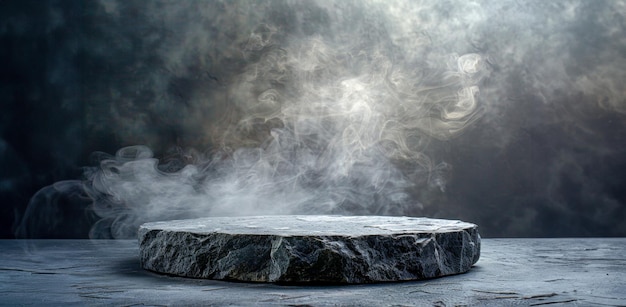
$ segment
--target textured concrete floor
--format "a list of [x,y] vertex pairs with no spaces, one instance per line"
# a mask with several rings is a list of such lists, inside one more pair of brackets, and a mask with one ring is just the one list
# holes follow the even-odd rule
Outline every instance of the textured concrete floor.
[[626,305],[626,238],[581,238],[577,239],[483,239],[481,259],[468,273],[424,281],[363,285],[333,286],[284,286],[272,284],[237,283],[166,276],[147,272],[139,267],[137,242],[133,240],[106,241],[72,240],[0,240],[0,305],[181,305],[272,305],[311,306],[334,305],[389,306],[462,306],[469,305],[492,306],[539,306],[543,305],[618,306]]

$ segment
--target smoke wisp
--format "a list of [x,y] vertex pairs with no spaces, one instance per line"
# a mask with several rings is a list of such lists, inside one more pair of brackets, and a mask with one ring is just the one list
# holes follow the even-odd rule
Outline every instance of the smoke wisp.
[[[623,235],[626,210],[624,146],[626,57],[626,1],[430,1],[410,0],[324,1],[108,1],[72,3],[49,2],[37,8],[37,22],[29,22],[22,13],[0,13],[0,35],[6,44],[46,55],[29,71],[29,61],[6,62],[11,80],[25,72],[46,71],[32,86],[13,90],[0,83],[0,93],[13,109],[25,104],[23,111],[2,113],[0,144],[0,162],[5,175],[0,192],[21,198],[13,189],[37,180],[33,187],[73,177],[69,171],[41,176],[42,171],[86,164],[88,153],[98,150],[116,154],[95,153],[81,180],[63,181],[45,188],[32,197],[26,209],[16,211],[18,237],[39,237],[59,229],[85,229],[83,224],[73,226],[71,217],[80,215],[85,225],[98,220],[91,237],[134,237],[137,225],[146,221],[214,215],[317,213],[413,215],[463,219],[479,224],[487,236],[547,236]],[[37,49],[20,40],[23,35],[40,37]],[[21,116],[37,109],[42,115]]]
[[[474,53],[459,56],[453,53],[443,55],[431,64],[416,58],[408,58],[407,52],[421,46],[395,46],[390,42],[357,37],[352,33],[298,35],[283,33],[280,25],[260,24],[252,28],[240,51],[246,65],[224,85],[226,117],[210,130],[217,149],[172,172],[163,169],[148,147],[136,146],[121,149],[115,156],[101,160],[99,168],[89,174],[86,187],[94,203],[94,210],[101,218],[92,231],[92,237],[106,237],[109,233],[116,238],[133,237],[139,223],[156,220],[205,216],[273,214],[408,214],[417,212],[420,204],[405,191],[421,180],[443,191],[445,187],[444,173],[448,167],[445,162],[434,163],[424,152],[431,138],[445,140],[459,134],[481,114],[477,101],[478,86],[484,66],[481,56]],[[393,19],[388,15],[375,17]]]

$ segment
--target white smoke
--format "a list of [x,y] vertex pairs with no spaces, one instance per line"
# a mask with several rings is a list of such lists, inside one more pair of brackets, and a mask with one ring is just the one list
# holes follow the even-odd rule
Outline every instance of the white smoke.
[[[459,56],[455,52],[431,54],[427,52],[430,46],[420,41],[398,41],[393,39],[413,36],[417,25],[405,25],[410,16],[394,16],[402,13],[383,3],[366,2],[361,6],[347,5],[361,10],[353,17],[341,10],[330,13],[328,26],[336,30],[326,35],[315,33],[308,35],[284,29],[284,25],[267,22],[251,27],[246,41],[240,40],[241,71],[224,81],[225,116],[208,131],[219,147],[209,154],[198,155],[179,170],[165,171],[146,146],[134,146],[121,149],[116,156],[101,160],[100,167],[88,174],[87,191],[94,200],[94,210],[103,219],[92,229],[92,237],[133,237],[139,223],[157,220],[208,216],[270,214],[368,214],[397,215],[417,212],[421,204],[407,194],[407,188],[424,181],[432,188],[445,189],[445,177],[451,166],[445,162],[435,163],[424,152],[432,138],[446,140],[459,134],[480,116],[479,83],[486,71],[482,57],[474,52]],[[390,41],[387,37],[388,31],[394,31]],[[357,18],[371,18],[363,23]]]
[[[82,3],[49,2],[32,21],[17,10],[8,10],[0,28],[9,45],[8,56],[23,47],[27,59],[8,60],[7,76],[21,85],[19,75],[32,80],[11,90],[12,82],[0,92],[8,109],[2,115],[3,140],[16,151],[6,151],[4,191],[16,197],[6,203],[22,203],[18,181],[34,187],[71,176],[67,171],[93,150],[113,151],[126,145],[115,156],[100,154],[83,181],[66,181],[46,187],[32,197],[27,210],[16,210],[18,237],[82,236],[94,220],[93,211],[103,218],[92,231],[94,237],[131,237],[142,221],[214,215],[289,213],[402,214],[468,219],[480,224],[486,234],[502,236],[567,235],[622,235],[624,211],[623,170],[624,144],[621,132],[626,124],[625,1],[402,0],[236,1],[105,0]],[[42,162],[51,171],[48,175],[37,173]],[[85,191],[95,211],[85,209]],[[38,38],[31,45],[24,37]]]

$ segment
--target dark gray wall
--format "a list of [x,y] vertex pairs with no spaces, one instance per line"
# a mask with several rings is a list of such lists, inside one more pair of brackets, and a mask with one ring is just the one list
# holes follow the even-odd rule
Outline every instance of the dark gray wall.
[[484,237],[625,236],[626,221],[626,1],[617,1],[307,1],[0,1],[0,165],[1,237],[130,237],[142,221],[215,215],[306,213],[415,215],[466,220],[478,224]]

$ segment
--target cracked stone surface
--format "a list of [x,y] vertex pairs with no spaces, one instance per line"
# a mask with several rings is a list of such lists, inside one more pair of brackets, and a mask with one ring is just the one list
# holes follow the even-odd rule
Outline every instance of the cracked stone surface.
[[256,282],[297,283],[365,283],[395,281],[418,280],[462,273],[467,271],[480,257],[480,237],[474,224],[452,220],[406,217],[362,216],[256,216],[252,217],[221,217],[148,223],[141,226],[139,232],[140,264],[146,270],[188,277]]
[[624,306],[626,298],[626,238],[586,238],[498,239],[481,239],[481,260],[466,273],[436,279],[395,283],[379,283],[363,285],[343,284],[320,286],[296,286],[271,283],[248,283],[206,279],[196,279],[158,274],[142,269],[139,262],[139,247],[136,240],[0,240],[0,305],[13,306],[40,306],[44,301],[47,305],[60,306],[265,306],[483,306],[489,307],[512,306]]

